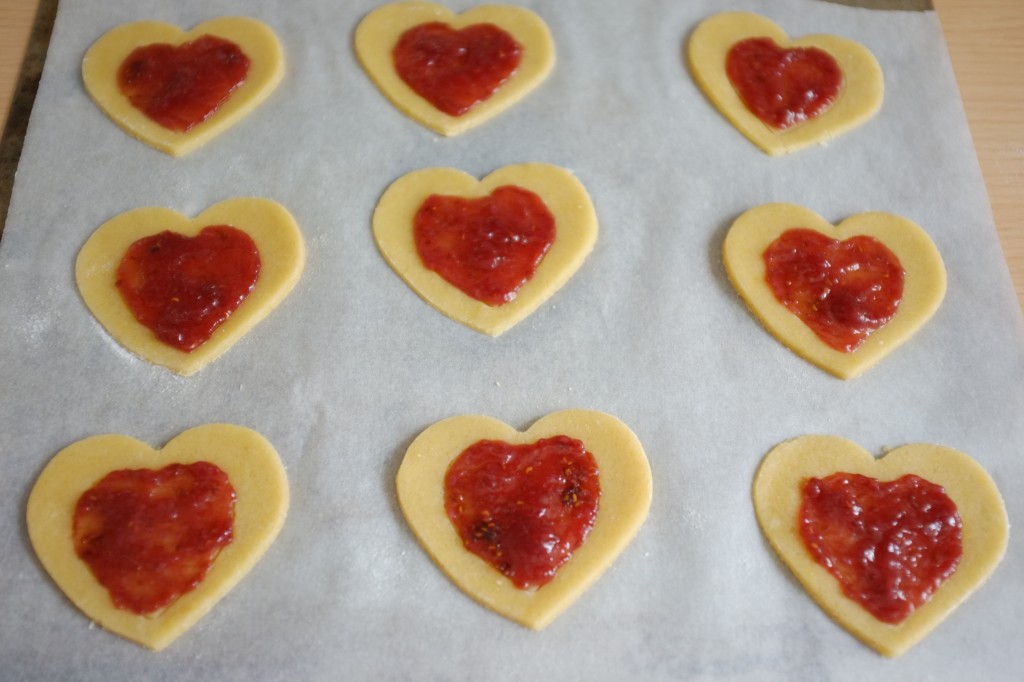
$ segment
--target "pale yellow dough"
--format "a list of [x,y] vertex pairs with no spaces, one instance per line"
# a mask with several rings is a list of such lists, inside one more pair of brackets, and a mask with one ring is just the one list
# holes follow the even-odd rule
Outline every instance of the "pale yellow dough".
[[[778,25],[758,14],[741,12],[715,14],[698,25],[688,40],[687,56],[691,71],[698,84],[715,107],[745,136],[770,155],[786,154],[812,145],[823,143],[869,120],[881,108],[884,92],[884,78],[879,64],[869,50],[854,41],[831,35],[811,35],[792,41]],[[777,130],[765,124],[750,111],[739,97],[728,78],[725,67],[727,53],[738,41],[754,37],[769,37],[782,47],[817,47],[829,53],[839,63],[844,79],[839,97],[827,111],[810,120],[782,131]]]
[[[141,358],[187,376],[197,372],[228,349],[281,302],[296,284],[304,267],[305,247],[299,228],[287,210],[273,201],[257,198],[230,199],[212,206],[193,219],[167,208],[151,207],[137,209],[118,215],[97,229],[80,250],[76,264],[76,279],[80,294],[90,311],[116,341]],[[167,230],[193,237],[206,226],[229,225],[245,232],[254,240],[261,259],[261,268],[257,283],[248,296],[229,318],[216,329],[210,339],[190,353],[183,352],[158,340],[151,330],[138,322],[125,303],[115,285],[117,268],[130,245],[141,238]]]
[[[234,125],[266,99],[282,80],[284,73],[284,53],[274,32],[263,23],[247,17],[222,17],[207,21],[186,32],[171,24],[152,21],[136,22],[119,26],[106,33],[90,47],[83,60],[82,72],[85,88],[96,103],[119,126],[129,134],[157,149],[176,157],[186,155]],[[185,132],[174,131],[161,126],[134,107],[118,87],[117,74],[123,62],[134,49],[157,43],[180,45],[207,34],[228,40],[238,45],[250,60],[250,67],[246,79],[210,117]]]
[[[585,188],[569,171],[547,164],[530,163],[503,167],[480,181],[458,169],[433,168],[416,171],[399,178],[383,194],[375,210],[372,221],[374,234],[379,250],[390,265],[422,298],[450,318],[488,335],[498,336],[530,314],[559,289],[583,263],[597,239],[598,225],[596,213]],[[436,194],[475,198],[489,195],[495,188],[504,185],[514,185],[538,194],[556,220],[556,238],[539,264],[533,277],[520,288],[514,300],[499,306],[490,306],[469,296],[423,265],[414,244],[413,217],[429,195]]]
[[[397,473],[397,494],[404,516],[421,544],[448,577],[470,597],[499,614],[536,631],[544,628],[567,608],[599,577],[631,541],[647,516],[652,494],[651,472],[642,445],[630,429],[614,417],[596,411],[568,410],[549,414],[522,433],[497,420],[482,416],[457,416],[436,423],[419,435],[410,446]],[[535,590],[521,590],[484,560],[466,550],[444,508],[444,477],[451,462],[467,447],[485,438],[523,445],[556,435],[565,435],[580,440],[597,461],[601,491],[598,514],[589,536],[549,583]]]
[[[946,288],[946,273],[939,251],[924,230],[910,220],[889,213],[873,212],[855,215],[834,226],[818,214],[797,205],[781,203],[759,206],[744,213],[732,225],[723,243],[723,260],[729,279],[754,314],[773,335],[794,352],[810,362],[842,379],[855,378],[900,346],[931,318],[943,300]],[[833,239],[845,240],[858,234],[876,238],[897,256],[905,272],[903,296],[896,313],[888,323],[870,335],[852,352],[837,351],[819,339],[807,325],[777,300],[766,282],[763,254],[767,247],[785,231],[801,227],[815,230]]]
[[[285,520],[289,503],[289,489],[285,471],[273,446],[255,431],[235,425],[213,424],[193,428],[178,435],[159,451],[126,435],[99,435],[79,441],[59,452],[42,471],[30,495],[26,514],[29,537],[40,562],[66,596],[89,618],[110,631],[159,652],[203,617],[255,565],[276,537]],[[236,493],[233,541],[219,552],[203,582],[156,615],[142,616],[115,607],[106,589],[96,580],[87,565],[75,553],[72,532],[74,507],[82,494],[110,472],[125,469],[158,469],[173,463],[187,464],[198,461],[210,462],[225,472]]]
[[[555,47],[549,29],[541,18],[527,9],[508,5],[486,5],[473,8],[461,14],[456,14],[442,5],[424,2],[399,2],[384,5],[367,14],[356,29],[355,48],[357,57],[371,79],[396,108],[425,127],[446,136],[457,135],[488,120],[512,106],[540,84],[552,70],[555,62]],[[460,116],[451,116],[439,110],[409,87],[399,76],[394,67],[392,51],[400,36],[410,28],[427,22],[442,22],[457,30],[473,24],[491,23],[508,32],[523,48],[521,62],[517,69],[490,98],[479,103]]]
[[[1004,503],[993,480],[975,460],[956,450],[938,445],[914,444],[895,448],[878,459],[852,441],[833,436],[804,436],[778,445],[765,457],[754,479],[753,498],[756,515],[767,540],[822,609],[854,635],[887,657],[899,656],[929,633],[993,572],[1005,553],[1009,529]],[[911,473],[943,487],[957,506],[962,523],[962,558],[954,572],[926,602],[897,626],[879,621],[858,603],[846,597],[832,574],[814,560],[799,535],[798,522],[802,485],[807,478],[828,476],[838,472],[862,474],[885,482]]]

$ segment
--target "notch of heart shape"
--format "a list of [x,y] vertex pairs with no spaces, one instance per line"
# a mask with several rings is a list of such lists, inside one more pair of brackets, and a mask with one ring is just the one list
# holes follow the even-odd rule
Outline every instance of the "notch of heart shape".
[[[246,116],[270,95],[284,77],[284,52],[274,32],[264,24],[248,17],[221,17],[201,23],[187,32],[171,24],[152,21],[137,22],[118,26],[102,36],[87,50],[82,63],[82,75],[86,90],[99,107],[120,127],[129,134],[147,144],[174,157],[186,155],[222,133]],[[205,36],[210,36],[233,43],[248,59],[249,64],[242,83],[228,90],[216,109],[186,130],[176,130],[162,125],[134,105],[119,85],[119,74],[126,61],[137,49],[160,44],[171,46],[181,54],[185,45]],[[202,76],[202,68],[186,64],[183,70]]]
[[[426,2],[398,2],[384,5],[372,11],[360,22],[355,34],[355,49],[357,57],[370,78],[397,109],[422,125],[444,136],[457,135],[490,119],[512,106],[540,84],[552,70],[555,60],[555,47],[549,29],[541,18],[527,9],[508,5],[483,5],[457,15],[444,6]],[[461,33],[469,26],[492,25],[508,34],[521,47],[521,59],[515,69],[490,95],[459,115],[452,115],[444,112],[414,90],[398,72],[393,52],[402,35],[412,28],[437,22],[445,24],[455,32],[449,36],[457,44]],[[463,81],[467,76],[455,71],[450,78]],[[465,46],[458,48],[463,54],[473,51]]]
[[[431,168],[412,172],[396,180],[381,196],[372,218],[374,237],[383,257],[407,284],[432,306],[452,319],[480,332],[493,336],[499,335],[529,315],[558,290],[580,267],[596,241],[598,229],[597,216],[585,188],[569,171],[547,164],[529,163],[503,167],[480,180],[454,168]],[[472,198],[488,197],[495,189],[504,186],[517,187],[537,195],[554,218],[556,236],[533,274],[518,290],[513,299],[501,305],[490,305],[468,295],[434,271],[426,268],[417,249],[414,231],[414,219],[426,200],[433,195]]]
[[[981,465],[960,451],[933,444],[915,444],[894,448],[878,459],[852,441],[833,436],[803,436],[776,446],[764,459],[754,479],[753,499],[756,516],[769,543],[820,607],[848,631],[883,655],[897,657],[925,637],[993,572],[1006,551],[1009,529],[1005,507],[995,483]],[[878,619],[859,603],[845,595],[838,580],[812,556],[802,538],[799,527],[803,483],[811,478],[824,478],[838,472],[861,475],[890,482],[908,473],[941,487],[956,506],[962,525],[962,555],[953,573],[938,586],[927,601],[895,625]]]
[[[946,291],[946,274],[939,251],[924,230],[910,220],[889,213],[873,212],[855,215],[834,226],[813,211],[793,204],[778,203],[759,206],[744,213],[733,223],[723,242],[723,261],[730,281],[752,312],[775,337],[799,356],[842,379],[855,378],[899,347],[919,330],[938,309]],[[834,240],[846,240],[855,236],[873,237],[896,256],[904,272],[902,297],[892,318],[869,335],[853,351],[840,351],[825,343],[808,325],[776,298],[766,279],[765,250],[784,233],[793,228],[808,228]]]
[[[408,448],[395,480],[400,507],[414,535],[444,573],[467,595],[498,614],[536,631],[544,628],[574,602],[624,550],[645,520],[651,501],[652,480],[648,460],[636,435],[618,419],[597,411],[567,410],[548,414],[523,433],[493,418],[474,415],[457,416],[437,422],[419,435]],[[601,491],[596,518],[585,540],[547,583],[536,589],[520,589],[485,560],[467,550],[445,509],[445,477],[451,463],[467,448],[484,439],[515,445],[531,444],[554,435],[578,439],[596,461]]]
[[[155,207],[135,209],[112,218],[93,233],[80,250],[76,263],[76,279],[79,291],[87,307],[115,340],[137,356],[186,376],[193,374],[221,355],[275,308],[295,286],[304,267],[305,247],[298,225],[285,208],[273,201],[259,198],[239,198],[217,203],[192,219],[170,209]],[[252,289],[234,312],[221,323],[207,340],[189,353],[159,340],[153,330],[138,320],[117,288],[118,267],[130,246],[141,239],[167,231],[194,238],[207,226],[230,225],[252,238],[261,261],[259,275]]]
[[[864,123],[876,114],[881,107],[884,94],[884,81],[881,68],[872,53],[860,44],[842,37],[830,35],[810,35],[792,41],[776,23],[758,14],[743,12],[728,12],[714,15],[700,23],[690,36],[687,48],[687,57],[690,69],[698,85],[714,106],[746,137],[769,155],[785,154],[828,141]],[[729,52],[737,43],[752,38],[768,38],[791,55],[805,48],[818,48],[834,58],[842,74],[841,86],[838,96],[828,109],[805,121],[784,129],[777,129],[763,122],[747,106],[728,76],[726,65]]]
[[[165,648],[200,619],[249,572],[273,542],[285,520],[290,501],[286,472],[273,446],[257,432],[237,425],[209,424],[184,431],[158,450],[127,435],[100,435],[81,440],[60,451],[44,468],[29,495],[26,517],[30,541],[43,567],[62,591],[87,617],[107,630],[157,651]],[[221,548],[201,582],[157,613],[141,615],[116,607],[110,594],[76,553],[73,537],[73,519],[78,499],[108,473],[124,470],[157,469],[172,464],[185,464],[206,461],[224,471],[236,494],[231,542]]]

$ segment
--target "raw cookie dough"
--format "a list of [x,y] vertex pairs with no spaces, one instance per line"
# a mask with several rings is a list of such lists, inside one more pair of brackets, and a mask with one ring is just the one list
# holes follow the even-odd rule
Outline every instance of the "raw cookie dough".
[[[446,136],[456,135],[480,124],[512,106],[542,82],[555,65],[555,47],[550,32],[542,19],[527,9],[506,5],[483,5],[457,15],[442,5],[424,2],[399,2],[381,6],[371,12],[360,22],[355,35],[355,49],[358,59],[369,76],[388,99],[403,113],[428,128]],[[461,116],[451,116],[439,110],[409,87],[398,75],[394,66],[392,51],[402,33],[415,26],[429,22],[442,22],[457,30],[473,24],[491,23],[508,32],[522,47],[522,59],[517,69],[489,99],[483,100]]]
[[[522,433],[499,421],[485,416],[457,416],[436,423],[420,434],[408,448],[397,475],[397,494],[404,516],[421,544],[449,578],[470,597],[503,616],[534,630],[543,629],[571,604],[600,576],[632,539],[645,519],[651,502],[651,472],[641,444],[628,427],[613,417],[596,411],[568,410],[549,414]],[[512,444],[527,444],[557,434],[579,439],[597,461],[601,490],[597,517],[585,542],[546,585],[536,590],[520,590],[487,562],[464,548],[461,538],[446,514],[444,478],[450,463],[466,448],[482,439],[500,440]]]
[[[157,149],[176,157],[182,156],[196,149],[235,124],[267,98],[284,76],[284,53],[274,32],[261,22],[246,17],[223,17],[206,21],[187,32],[174,25],[155,21],[144,21],[121,25],[106,33],[90,47],[83,60],[82,71],[85,88],[98,106],[129,134]],[[124,60],[136,48],[157,43],[180,45],[207,34],[216,36],[237,44],[251,61],[246,79],[212,115],[186,132],[178,132],[161,126],[131,104],[118,87],[117,74]]]
[[[427,302],[452,319],[491,336],[498,336],[530,314],[560,288],[580,266],[592,249],[597,237],[598,225],[595,211],[585,188],[570,172],[555,166],[537,163],[528,163],[501,168],[480,181],[457,169],[433,168],[416,171],[399,178],[382,194],[372,219],[375,240],[383,256],[396,272]],[[554,242],[537,267],[534,276],[521,287],[513,300],[500,306],[490,306],[469,296],[423,265],[415,246],[413,234],[413,218],[427,197],[433,194],[480,197],[489,195],[494,188],[505,185],[517,186],[538,194],[556,220],[556,234]]]
[[[192,220],[173,210],[156,207],[140,208],[118,215],[96,230],[79,252],[76,264],[76,279],[81,296],[91,312],[117,342],[141,358],[187,376],[193,374],[222,354],[280,303],[296,284],[304,267],[305,249],[301,233],[292,216],[280,205],[270,200],[258,198],[240,198],[225,201],[210,207]],[[216,329],[210,339],[191,352],[183,352],[158,340],[151,330],[137,321],[123,300],[115,284],[117,268],[128,247],[138,239],[167,230],[192,237],[208,225],[230,225],[245,232],[254,240],[262,262],[260,274],[255,286],[237,310]]]
[[[742,133],[770,156],[784,154],[827,141],[869,120],[881,107],[884,90],[884,81],[881,68],[871,52],[856,42],[833,35],[812,35],[793,40],[775,23],[757,14],[742,12],[728,12],[715,15],[705,20],[694,30],[688,42],[687,55],[691,73],[712,104]],[[735,90],[726,73],[726,56],[734,44],[752,37],[769,37],[781,47],[817,47],[827,52],[838,62],[844,77],[842,88],[837,99],[828,110],[809,120],[782,131],[770,127],[750,112]]]
[[[285,470],[273,446],[255,431],[235,425],[213,424],[185,430],[159,450],[126,435],[99,435],[79,441],[62,450],[44,468],[30,494],[26,514],[29,537],[40,562],[67,597],[89,618],[110,631],[159,652],[205,615],[255,564],[272,543],[283,524],[289,504],[289,491]],[[72,524],[75,506],[80,496],[109,472],[125,469],[158,469],[173,463],[189,463],[206,460],[226,472],[236,493],[233,539],[217,556],[204,580],[156,615],[138,615],[115,607],[107,590],[96,580],[87,565],[77,557],[73,543]]]
[[[818,214],[797,205],[780,203],[759,206],[744,213],[735,221],[725,238],[723,246],[723,260],[730,281],[755,315],[772,334],[794,352],[810,362],[842,379],[854,378],[895,350],[929,320],[941,303],[946,290],[946,275],[940,254],[928,235],[915,223],[893,214],[874,212],[855,215],[834,226]],[[797,227],[809,228],[834,239],[844,240],[855,235],[866,235],[876,238],[897,256],[905,272],[903,296],[895,314],[889,322],[871,334],[852,352],[842,352],[829,347],[799,318],[778,301],[766,282],[763,255],[766,248],[785,231]]]
[[[844,628],[885,656],[897,657],[923,638],[993,572],[1006,550],[1009,529],[1006,512],[997,487],[986,471],[975,460],[956,450],[938,445],[914,444],[893,449],[878,459],[852,441],[833,436],[804,436],[778,445],[765,457],[754,479],[753,496],[755,511],[761,527],[770,544],[819,605]],[[888,482],[910,472],[942,487],[957,506],[962,523],[962,559],[954,572],[925,603],[899,624],[891,625],[878,620],[859,604],[845,596],[834,576],[812,558],[799,533],[798,524],[802,482],[811,477],[822,478],[837,472],[857,473]]]

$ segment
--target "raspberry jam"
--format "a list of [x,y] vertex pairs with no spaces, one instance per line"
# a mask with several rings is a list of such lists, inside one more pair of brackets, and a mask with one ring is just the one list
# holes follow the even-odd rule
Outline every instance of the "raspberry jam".
[[483,440],[469,447],[452,462],[445,476],[445,508],[467,550],[482,558],[507,577],[520,589],[538,588],[552,580],[556,572],[586,539],[597,515],[600,487],[596,462],[580,441],[564,436],[555,436],[524,445],[512,445],[501,441]]
[[218,326],[232,314],[255,287],[261,266],[259,252],[248,234],[234,227],[219,225],[207,227],[194,237],[166,231],[139,240],[132,244],[118,266],[115,283],[125,303],[139,322],[152,330],[160,341],[184,352],[190,352],[208,340]]
[[533,192],[514,186],[503,186],[495,189],[489,196],[471,199],[456,196],[430,195],[415,214],[413,228],[416,248],[423,264],[469,296],[491,306],[499,306],[514,299],[519,289],[531,278],[556,236],[555,219],[542,200]]
[[492,24],[473,24],[458,31],[441,22],[430,22],[413,27],[404,32],[393,49],[393,59],[397,73],[408,86],[442,112],[451,116],[459,116],[493,95],[518,67],[521,60],[522,48],[509,33]]
[[897,625],[924,603],[956,569],[962,554],[962,524],[955,504],[941,487],[911,474],[886,483],[859,474],[835,473],[823,479],[813,478],[804,483],[799,520],[801,537],[810,554],[838,580],[845,595],[859,603],[880,621]]
[[816,231],[804,228],[796,228],[787,231],[768,246],[763,255],[766,268],[766,280],[776,299],[805,323],[826,344],[839,352],[852,352],[872,333],[888,323],[896,313],[903,294],[904,272],[897,257],[879,241],[870,236],[856,236],[844,241],[834,240]]
[[783,130],[811,119],[829,109],[839,96],[843,82],[843,74],[836,60],[825,51],[812,47],[783,49],[769,38],[749,38],[734,45],[729,51],[726,61],[726,73],[735,90],[748,109],[764,123],[778,130]]
[[158,470],[119,470],[108,474],[80,497],[74,510],[73,539],[76,553],[89,567],[94,576],[108,591],[116,607],[142,615],[158,612],[201,583],[218,554],[233,538],[235,492],[224,471],[206,461],[190,464],[172,464]]
[[186,132],[212,115],[246,79],[251,61],[236,44],[218,37],[205,35],[179,46],[158,43],[136,48],[123,62],[118,73],[118,86],[133,106],[162,127],[178,132]]

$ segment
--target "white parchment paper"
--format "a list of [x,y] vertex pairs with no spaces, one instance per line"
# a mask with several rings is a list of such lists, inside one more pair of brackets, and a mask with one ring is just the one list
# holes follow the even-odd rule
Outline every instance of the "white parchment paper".
[[[1024,554],[1016,536],[995,575],[926,640],[897,661],[883,659],[837,626],[810,600],[763,540],[753,515],[749,486],[760,459],[781,440],[812,432],[846,436],[872,451],[912,442],[934,442],[964,450],[986,466],[1002,490],[1013,525],[1024,512],[1024,360],[1022,328],[936,14],[858,9],[814,0],[525,0],[548,22],[558,47],[557,67],[541,88],[497,119],[455,139],[439,138],[392,108],[360,69],[351,50],[354,27],[376,1],[187,0],[62,0],[0,250],[0,679],[410,679],[706,680],[1015,679],[1024,665],[1019,642],[1024,606]],[[289,471],[293,504],[284,530],[262,561],[207,617],[159,655],[94,627],[61,594],[35,559],[24,526],[24,501],[40,469],[60,449],[91,434],[125,433],[159,446],[184,429],[208,422],[233,422],[259,430],[277,447]],[[604,410],[627,422],[644,443],[654,474],[654,506],[637,539],[598,582],[544,633],[530,632],[483,609],[451,585],[412,538],[394,499],[393,477],[409,442],[431,423],[454,414],[483,413],[522,428],[551,411],[574,407]],[[72,279],[75,254],[93,231],[112,216],[141,206],[165,206],[193,215],[219,200],[258,195],[283,203],[298,220],[309,248],[308,266],[296,290],[272,315],[218,361],[188,380],[135,358],[112,341],[84,307]],[[590,191],[601,221],[598,245],[578,274],[540,310],[496,340],[450,321],[423,302],[387,267],[373,243],[369,220],[379,195],[398,176],[427,166],[450,166],[481,176],[501,166],[533,160],[569,167]],[[719,257],[724,232],[743,210],[775,200],[802,204],[835,221],[868,209],[894,212],[920,223],[937,243],[949,272],[949,292],[936,317],[904,347],[856,381],[842,382],[798,359],[762,329],[728,285]],[[126,136],[90,101],[81,84],[80,59],[93,41],[119,23],[153,18],[189,27],[214,16],[250,14],[274,27],[287,52],[287,78],[269,100],[236,127],[188,157],[175,160]],[[700,19],[727,8],[760,11],[795,35],[835,32],[863,43],[878,57],[887,79],[884,108],[873,121],[829,145],[782,158],[766,157],[729,125],[699,92],[684,63],[685,40]]]

